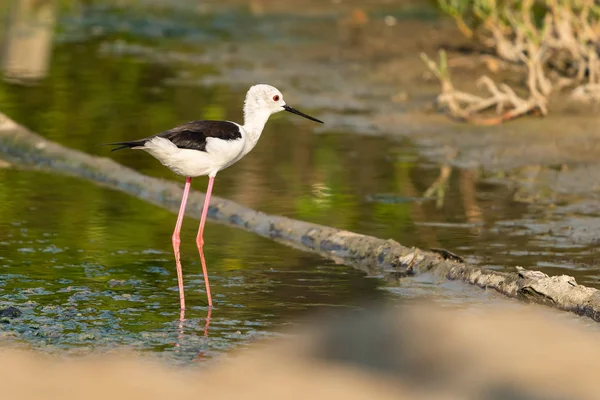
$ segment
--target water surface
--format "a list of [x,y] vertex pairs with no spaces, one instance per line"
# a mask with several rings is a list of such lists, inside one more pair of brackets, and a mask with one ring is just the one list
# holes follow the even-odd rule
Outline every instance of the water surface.
[[[198,221],[185,219],[182,232],[182,254],[188,309],[182,331],[179,327],[177,285],[170,240],[175,220],[174,214],[126,195],[76,179],[15,168],[0,169],[0,308],[13,305],[24,311],[23,317],[0,324],[0,330],[20,343],[30,343],[45,349],[86,351],[126,346],[182,361],[205,357],[274,333],[283,326],[292,326],[306,313],[324,308],[358,307],[370,300],[396,301],[414,296],[440,298],[466,304],[491,295],[458,283],[442,283],[428,277],[388,283],[312,255],[293,250],[251,234],[209,222],[205,234],[205,248],[215,305],[207,331],[204,285],[194,241]],[[214,193],[259,210],[399,241],[405,245],[425,248],[440,247],[454,251],[483,266],[501,269],[516,265],[576,276],[581,283],[599,286],[593,270],[586,266],[594,259],[592,246],[575,245],[540,227],[546,216],[543,210],[514,201],[510,189],[479,180],[476,171],[452,170],[443,203],[421,197],[439,174],[439,166],[423,159],[409,141],[338,131],[314,132],[315,124],[290,114],[273,116],[255,150],[236,165],[218,174]],[[182,181],[147,154],[129,151],[113,152],[96,144],[145,137],[194,118],[241,120],[241,105],[246,87],[193,84],[199,77],[218,73],[218,64],[160,61],[160,49],[173,46],[193,58],[212,40],[231,40],[240,36],[240,14],[222,15],[200,30],[198,19],[175,24],[178,14],[156,15],[156,23],[118,9],[90,8],[83,17],[67,13],[60,21],[47,77],[33,86],[0,82],[0,109],[15,120],[50,139],[79,150],[110,157],[145,174]],[[138,44],[156,43],[157,52],[151,55],[104,51],[120,41]],[[204,190],[205,177],[193,181],[194,188]],[[302,110],[319,118],[319,108]],[[285,96],[292,106],[294,93],[290,90]]]

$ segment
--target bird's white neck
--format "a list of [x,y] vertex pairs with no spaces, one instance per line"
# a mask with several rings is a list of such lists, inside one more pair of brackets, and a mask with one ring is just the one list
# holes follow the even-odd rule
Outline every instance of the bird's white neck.
[[249,107],[246,103],[244,109],[244,123],[243,127],[247,135],[244,153],[245,155],[254,148],[260,137],[264,128],[264,127],[270,116],[270,112],[266,110]]

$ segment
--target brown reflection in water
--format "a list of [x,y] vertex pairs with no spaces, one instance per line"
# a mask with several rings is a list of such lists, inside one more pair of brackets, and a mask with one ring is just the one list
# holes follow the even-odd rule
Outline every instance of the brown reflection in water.
[[13,3],[7,19],[7,27],[2,47],[1,68],[5,80],[13,82],[20,82],[40,79],[46,77],[51,56],[52,45],[56,15],[55,1],[49,0],[18,0]]
[[423,194],[423,198],[429,198],[435,195],[436,201],[436,206],[438,209],[442,208],[445,200],[446,192],[448,186],[448,182],[451,175],[452,169],[451,165],[446,164],[440,165],[440,172],[438,177],[431,185]]
[[459,188],[465,212],[466,220],[470,223],[475,225],[469,229],[474,233],[482,233],[482,224],[484,221],[482,209],[480,207],[476,198],[476,190],[475,186],[477,178],[476,170],[460,170],[459,175]]
[[[420,242],[425,244],[431,248],[441,247],[437,237],[437,231],[433,226],[419,224],[415,224],[416,236],[419,238]],[[414,221],[428,221],[431,217],[427,215],[422,203],[415,203],[411,209],[411,213]],[[412,180],[406,180],[405,189],[405,195],[409,197],[419,197],[421,194],[417,188],[414,185]],[[411,245],[408,242],[407,245]]]

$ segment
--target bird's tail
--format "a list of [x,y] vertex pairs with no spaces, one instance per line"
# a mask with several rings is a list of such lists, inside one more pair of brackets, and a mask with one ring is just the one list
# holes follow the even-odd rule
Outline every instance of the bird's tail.
[[119,147],[114,148],[110,151],[113,152],[122,149],[128,148],[132,148],[144,146],[146,139],[142,140],[132,141],[118,142],[99,144],[102,146],[108,146],[112,145],[119,146]]

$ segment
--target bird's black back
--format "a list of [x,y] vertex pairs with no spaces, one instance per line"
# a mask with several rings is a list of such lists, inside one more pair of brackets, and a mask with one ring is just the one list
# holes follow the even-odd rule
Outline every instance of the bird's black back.
[[174,128],[146,138],[134,141],[109,143],[109,145],[121,145],[111,151],[114,151],[125,148],[141,147],[150,140],[156,137],[166,138],[179,148],[206,151],[207,138],[212,137],[224,140],[234,140],[241,139],[241,133],[238,126],[231,122],[225,121],[203,120],[195,120],[183,124]]
[[174,128],[156,135],[168,139],[179,148],[206,151],[206,139],[212,137],[224,140],[234,140],[241,139],[241,133],[238,126],[232,122],[222,121],[198,120],[186,123]]

